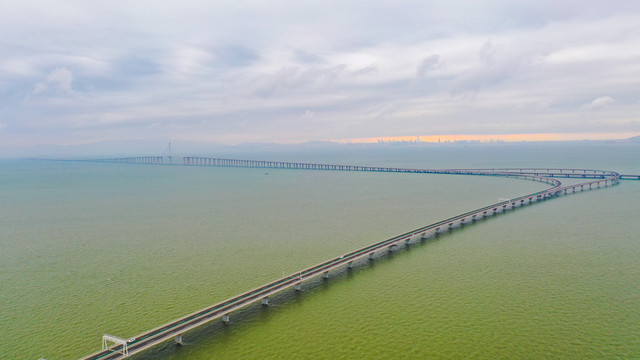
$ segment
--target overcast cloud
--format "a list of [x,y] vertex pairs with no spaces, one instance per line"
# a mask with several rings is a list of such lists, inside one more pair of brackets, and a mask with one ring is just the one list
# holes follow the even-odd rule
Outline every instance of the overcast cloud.
[[264,141],[281,142],[411,135],[603,132],[640,133],[640,3],[636,1],[402,1],[200,1],[160,2],[0,0],[0,146],[29,146],[43,144],[73,144],[107,140],[164,138],[225,143]]

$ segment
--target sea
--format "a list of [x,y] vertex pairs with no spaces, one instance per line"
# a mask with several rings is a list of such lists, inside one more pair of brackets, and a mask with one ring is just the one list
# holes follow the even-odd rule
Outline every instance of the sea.
[[[278,278],[358,248],[503,199],[543,190],[547,184],[523,180],[477,176],[121,164],[33,159],[0,159],[0,359],[77,359],[101,349],[103,334],[128,338]],[[356,266],[353,270],[336,270],[327,278],[304,282],[301,292],[285,291],[271,298],[268,308],[257,304],[232,313],[228,326],[217,320],[185,335],[182,347],[168,342],[132,357],[136,359],[198,360],[219,359],[640,359],[640,180],[554,198],[464,226]],[[624,174],[640,174],[640,143],[590,142],[561,143],[393,145],[287,148],[199,154],[217,157],[422,168],[553,167],[615,170]]]

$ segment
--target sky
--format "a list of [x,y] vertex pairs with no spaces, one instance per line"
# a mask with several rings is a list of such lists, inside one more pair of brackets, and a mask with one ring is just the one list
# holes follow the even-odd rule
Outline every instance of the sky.
[[482,1],[344,1],[224,1],[214,0],[150,1],[0,0],[0,150],[19,147],[84,144],[103,141],[168,139],[229,144],[252,142],[290,143],[322,140],[343,141],[410,136],[505,136],[516,134],[538,138],[544,133],[573,138],[621,138],[640,135],[640,1],[583,1],[566,0]]

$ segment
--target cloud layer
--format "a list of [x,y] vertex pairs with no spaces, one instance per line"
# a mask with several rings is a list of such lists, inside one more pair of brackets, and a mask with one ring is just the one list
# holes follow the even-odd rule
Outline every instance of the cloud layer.
[[640,4],[636,1],[584,2],[580,1],[476,2],[429,1],[365,2],[326,1],[240,2],[190,0],[172,4],[142,1],[118,5],[110,1],[64,1],[54,3],[34,0],[5,3],[0,20],[0,146],[24,146],[48,143],[63,144],[134,138],[166,138],[227,143],[251,141],[294,141],[412,135],[577,132],[640,132],[640,91]]

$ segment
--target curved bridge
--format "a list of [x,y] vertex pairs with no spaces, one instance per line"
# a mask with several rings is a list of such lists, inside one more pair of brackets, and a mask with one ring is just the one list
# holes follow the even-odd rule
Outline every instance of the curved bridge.
[[[457,169],[414,169],[286,162],[226,159],[198,157],[168,157],[155,156],[147,157],[94,160],[85,160],[115,163],[198,166],[218,166],[318,170],[357,171],[421,173],[464,175],[497,176],[543,182],[551,185],[545,190],[520,196],[478,208],[372,244],[336,257],[302,270],[170,322],[129,339],[123,339],[108,335],[103,336],[103,350],[82,358],[88,360],[120,359],[143,351],[160,343],[173,339],[181,345],[183,334],[216,319],[228,323],[232,312],[259,301],[264,305],[269,305],[269,296],[290,288],[300,290],[302,282],[321,276],[328,279],[331,270],[342,267],[352,268],[358,260],[372,260],[377,256],[446,231],[450,231],[456,227],[487,217],[566,194],[617,185],[621,178],[640,180],[640,175],[621,175],[614,171],[585,169],[531,168]],[[563,186],[559,178],[572,178],[585,179],[580,183]],[[116,343],[109,347],[107,341]]]

